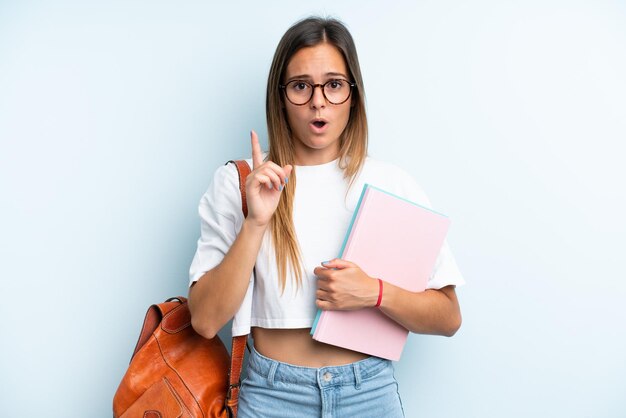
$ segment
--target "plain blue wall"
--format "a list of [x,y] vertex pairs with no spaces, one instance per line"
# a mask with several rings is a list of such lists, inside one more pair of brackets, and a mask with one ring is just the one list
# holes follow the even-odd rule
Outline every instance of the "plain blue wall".
[[621,1],[484,1],[340,2],[327,0],[304,5],[292,1],[219,3],[158,1],[72,2],[0,2],[0,317],[2,321],[0,349],[0,415],[8,417],[110,417],[112,396],[125,370],[148,305],[187,291],[187,273],[199,232],[197,205],[216,167],[230,158],[248,157],[248,131],[254,127],[265,140],[264,91],[270,61],[280,36],[294,21],[312,13],[339,16],[355,36],[365,80],[371,126],[371,155],[400,165],[416,176],[436,207],[454,220],[449,240],[468,284],[458,290],[465,324],[453,339],[412,335],[396,371],[408,417],[540,417],[626,417],[626,311],[624,162],[626,133],[626,8]]

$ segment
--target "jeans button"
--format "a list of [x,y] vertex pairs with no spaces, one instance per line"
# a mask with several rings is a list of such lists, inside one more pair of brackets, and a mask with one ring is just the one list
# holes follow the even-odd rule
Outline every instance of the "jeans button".
[[328,372],[326,372],[323,376],[324,381],[329,382],[332,378],[332,374]]

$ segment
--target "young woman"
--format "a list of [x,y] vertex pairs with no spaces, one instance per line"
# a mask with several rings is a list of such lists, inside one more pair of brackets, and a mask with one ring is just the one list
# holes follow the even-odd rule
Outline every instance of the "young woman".
[[[248,161],[252,169],[245,185],[249,213],[243,219],[237,172],[232,163],[218,168],[211,184],[200,203],[199,212],[202,219],[201,237],[190,271],[189,304],[194,330],[210,339],[233,317],[233,335],[252,334],[254,346],[240,393],[239,417],[402,417],[403,413],[390,361],[314,341],[309,334],[318,307],[325,310],[350,310],[376,306],[379,295],[379,282],[348,260],[336,259],[364,183],[369,183],[429,207],[428,198],[408,174],[392,165],[367,157],[367,126],[364,89],[354,41],[345,26],[335,19],[309,18],[295,24],[284,35],[277,48],[268,78],[266,106],[270,152],[262,154],[256,133],[251,133],[252,159]],[[460,326],[461,316],[454,286],[464,282],[445,243],[425,292],[412,293],[385,282],[380,310],[412,332],[452,336]]]

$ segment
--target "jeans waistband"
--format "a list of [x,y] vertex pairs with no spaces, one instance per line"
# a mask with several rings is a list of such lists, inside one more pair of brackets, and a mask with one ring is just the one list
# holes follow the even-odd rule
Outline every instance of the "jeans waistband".
[[294,365],[277,361],[261,355],[253,347],[248,362],[248,368],[260,375],[265,376],[272,385],[275,381],[322,387],[330,386],[353,385],[359,389],[361,381],[372,377],[392,366],[391,361],[376,357],[370,357],[350,364],[338,366],[328,366],[320,368],[314,368]]

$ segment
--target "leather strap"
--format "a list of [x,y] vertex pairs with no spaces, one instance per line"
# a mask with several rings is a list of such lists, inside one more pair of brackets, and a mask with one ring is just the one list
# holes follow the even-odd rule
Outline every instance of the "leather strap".
[[[229,372],[229,386],[226,398],[226,406],[230,409],[231,417],[237,417],[239,391],[240,389],[240,378],[242,369],[246,344],[248,335],[241,335],[232,338],[231,361]],[[248,213],[245,187],[246,179],[251,170],[246,160],[228,161],[228,163],[234,163],[238,171],[239,181],[239,186],[242,203],[242,211],[246,218]]]
[[238,400],[240,388],[240,379],[243,363],[246,344],[248,335],[238,336],[232,338],[231,363],[229,375],[229,386],[226,398],[226,404],[230,409],[233,417],[237,417]]
[[251,173],[251,168],[245,160],[232,160],[227,163],[231,163],[235,164],[238,172],[239,180],[239,187],[242,200],[242,211],[245,217],[247,217],[248,212],[246,194],[245,185],[247,176]]

